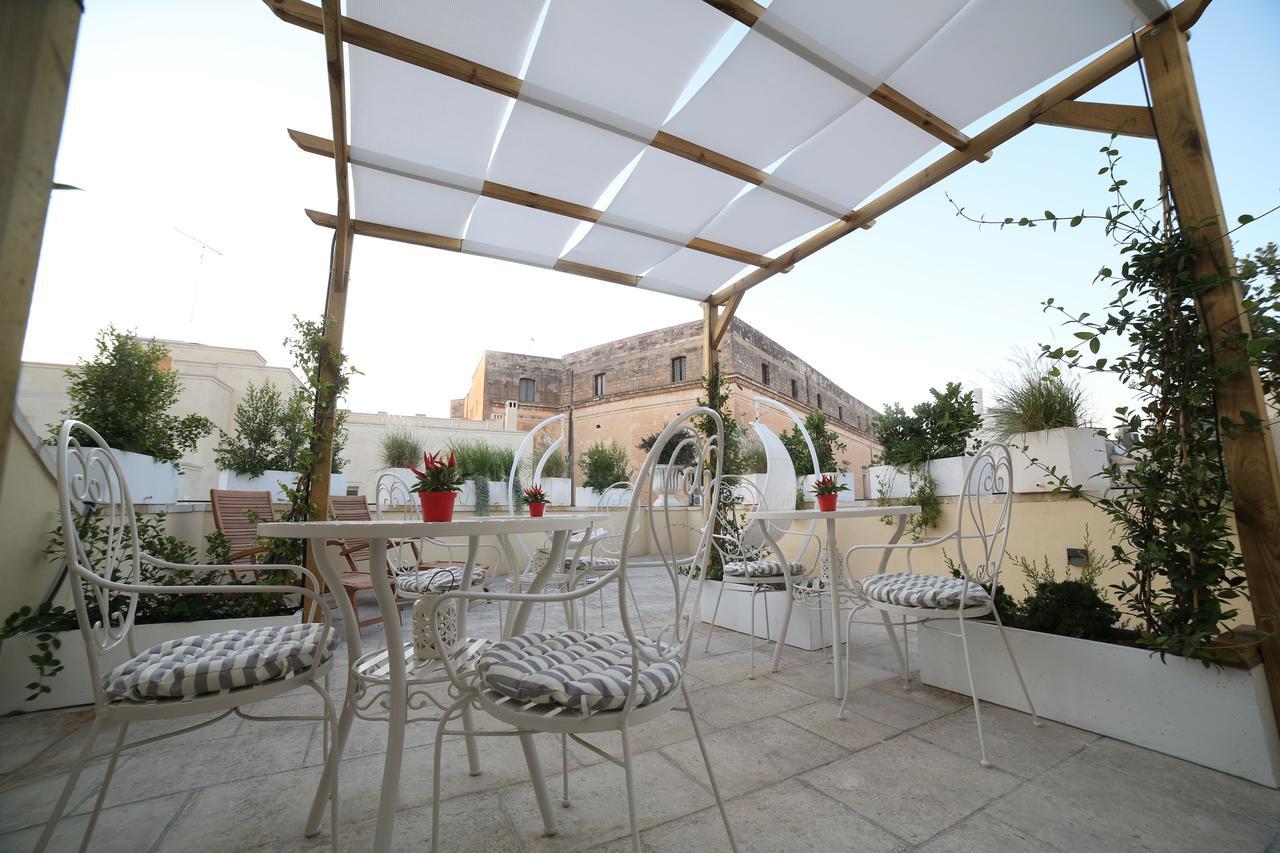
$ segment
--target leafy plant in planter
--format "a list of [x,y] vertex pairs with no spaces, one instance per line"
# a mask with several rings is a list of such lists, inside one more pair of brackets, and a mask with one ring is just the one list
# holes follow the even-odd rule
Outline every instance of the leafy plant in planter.
[[[694,442],[684,444],[686,440],[695,438],[692,430],[686,428],[676,432],[659,453],[658,464],[674,464],[678,466],[688,466],[696,463],[696,451]],[[660,434],[656,432],[644,436],[636,446],[647,454],[652,450]],[[678,454],[673,463],[672,456],[677,453],[678,447]]]
[[813,471],[813,461],[810,455],[808,446],[799,427],[793,426],[791,430],[785,431],[779,436],[790,456],[797,475],[803,476],[826,472],[835,472],[842,469],[837,466],[835,454],[846,449],[846,444],[841,441],[838,434],[827,429],[827,415],[819,410],[810,413],[805,419],[805,429],[809,434],[818,457],[820,471]]
[[739,464],[744,474],[761,474],[767,472],[767,455],[765,450],[759,442],[752,442],[743,447],[740,455]]
[[415,463],[423,451],[422,441],[408,428],[393,428],[386,430],[380,439],[380,453],[382,464],[388,468],[406,468]]
[[993,405],[987,410],[985,424],[996,439],[1004,441],[1017,434],[1083,426],[1087,420],[1087,405],[1084,391],[1078,380],[1069,375],[1052,375],[1031,358],[1020,359],[1014,374],[1001,378]]
[[579,464],[583,474],[583,485],[599,492],[605,491],[612,484],[630,480],[629,462],[627,452],[623,447],[613,441],[608,442],[598,441],[587,448],[580,457]]
[[[260,387],[250,383],[234,414],[236,429],[235,436],[222,431],[220,444],[215,450],[215,460],[219,468],[247,477],[260,477],[267,471],[295,471],[308,441],[311,414],[308,410],[308,394],[301,389],[286,400],[274,384],[267,380]],[[345,442],[345,413],[340,413],[334,439],[333,472],[341,472],[343,461],[340,454]]]
[[[1113,587],[1126,610],[1138,619],[1142,646],[1211,663],[1223,656],[1213,643],[1237,613],[1232,603],[1245,594],[1242,561],[1231,538],[1230,494],[1221,454],[1221,435],[1258,427],[1266,413],[1244,413],[1241,424],[1217,417],[1214,382],[1251,362],[1264,375],[1276,362],[1280,339],[1266,334],[1225,350],[1243,352],[1238,363],[1215,364],[1208,333],[1198,316],[1196,297],[1226,281],[1227,272],[1203,278],[1195,273],[1205,240],[1189,223],[1174,224],[1170,206],[1128,198],[1127,182],[1117,174],[1120,153],[1109,144],[1101,149],[1107,163],[1098,171],[1108,182],[1112,201],[1103,212],[1060,219],[1047,210],[1042,217],[1010,217],[992,224],[1031,227],[1099,221],[1124,260],[1118,272],[1105,266],[1094,279],[1114,289],[1103,317],[1070,313],[1048,298],[1044,310],[1058,312],[1079,343],[1074,346],[1043,345],[1043,354],[1055,364],[1054,370],[1075,369],[1112,376],[1135,393],[1137,404],[1117,409],[1117,419],[1132,441],[1131,466],[1110,465],[1103,471],[1115,484],[1108,496],[1093,496],[1059,476],[1057,490],[1090,502],[1108,514],[1120,539],[1112,555],[1127,571],[1126,579]],[[1246,311],[1268,313],[1277,310],[1277,289],[1246,283],[1251,297]],[[1267,271],[1266,257],[1242,271],[1255,277]]]
[[[200,439],[212,432],[214,425],[208,418],[195,414],[179,417],[168,412],[178,401],[182,386],[178,373],[160,366],[169,356],[168,348],[154,340],[144,341],[111,325],[97,333],[95,357],[67,370],[69,406],[61,415],[90,424],[113,449],[148,455],[175,466],[184,454],[194,451]],[[55,445],[60,424],[54,424],[46,444]]]
[[[911,517],[908,523],[913,539],[919,540],[925,531],[935,528],[941,517],[941,505],[936,494],[936,481],[927,469],[930,460],[963,455],[969,447],[972,437],[981,425],[973,392],[964,392],[960,383],[946,383],[944,392],[930,387],[931,400],[915,405],[910,414],[898,403],[888,404],[883,412],[872,420],[872,431],[882,450],[876,462],[907,472],[909,479],[909,491],[905,504],[921,506],[921,512]],[[885,524],[896,524],[896,519],[885,517]],[[886,506],[891,502],[882,497],[878,502]]]

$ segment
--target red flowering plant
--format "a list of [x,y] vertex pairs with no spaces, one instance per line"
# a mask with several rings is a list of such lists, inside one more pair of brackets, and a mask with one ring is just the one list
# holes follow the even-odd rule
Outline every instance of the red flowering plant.
[[825,474],[814,482],[813,488],[815,495],[834,495],[844,491],[848,491],[848,487],[838,481],[832,474]]
[[464,481],[457,466],[454,453],[450,452],[446,459],[442,451],[435,454],[423,454],[423,471],[411,465],[410,469],[418,479],[409,490],[416,493],[429,492],[459,492]]
[[549,499],[546,494],[539,485],[535,484],[527,488],[523,489],[521,501],[525,504],[543,503],[544,504],[549,503]]

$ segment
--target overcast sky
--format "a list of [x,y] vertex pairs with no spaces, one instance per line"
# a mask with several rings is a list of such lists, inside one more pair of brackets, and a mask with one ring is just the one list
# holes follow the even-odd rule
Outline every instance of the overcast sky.
[[[271,363],[288,363],[282,344],[293,314],[317,318],[323,307],[331,232],[309,224],[302,209],[334,210],[332,163],[294,148],[286,127],[330,135],[322,36],[282,23],[256,0],[88,0],[81,27],[55,179],[85,190],[53,193],[24,353],[27,360],[72,361],[91,352],[94,331],[109,322],[151,336],[258,349]],[[1080,312],[1105,305],[1106,291],[1091,279],[1114,253],[1096,228],[1067,232],[979,229],[956,218],[944,192],[973,212],[1001,216],[1100,209],[1106,202],[1099,134],[1038,126],[886,216],[748,294],[738,314],[875,408],[892,401],[913,404],[950,379],[990,389],[1013,353],[1070,337],[1039,306],[1047,296]],[[463,395],[484,348],[554,355],[700,316],[698,303],[504,262],[359,237],[354,246],[345,346],[359,370],[347,403],[356,410],[448,415],[448,399]],[[1272,0],[1218,0],[1194,29],[1191,51],[1227,215],[1258,213],[1280,202],[1280,109],[1280,4]],[[1159,162],[1154,141],[1120,140],[1128,178],[1151,198]],[[1093,92],[1089,100],[1144,103],[1136,66]],[[1280,215],[1238,232],[1239,253],[1280,238]],[[1091,382],[1094,410],[1102,423],[1125,394],[1107,382]],[[968,130],[975,133],[1009,108],[1003,108]]]

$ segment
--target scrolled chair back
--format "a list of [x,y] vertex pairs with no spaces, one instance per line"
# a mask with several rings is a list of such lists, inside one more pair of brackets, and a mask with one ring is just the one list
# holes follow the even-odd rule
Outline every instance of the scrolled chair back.
[[1013,488],[1011,455],[1008,446],[998,443],[988,443],[979,449],[966,474],[961,495],[956,532],[957,562],[966,579],[994,590],[1005,554],[1011,518]]
[[719,556],[723,564],[759,559],[766,542],[761,534],[751,534],[756,525],[745,525],[743,519],[744,507],[749,506],[764,507],[764,499],[762,493],[752,480],[739,476],[725,474],[712,516],[716,521],[712,535],[712,547]]
[[[124,641],[133,656],[133,629],[139,594],[119,587],[141,582],[142,556],[136,527],[134,506],[120,467],[107,442],[90,426],[75,420],[66,420],[58,431],[56,464],[59,512],[64,557],[71,584],[78,623],[84,639],[94,685],[100,684],[99,659]],[[90,522],[96,533],[86,540]]]
[[[706,501],[695,507],[674,507],[669,504],[649,508],[651,528],[656,528],[658,512],[665,515],[668,529],[672,528],[670,517],[673,513],[697,512],[702,516],[690,527],[697,533],[698,542],[686,564],[699,583],[684,583],[675,554],[669,552],[659,535],[652,538],[659,553],[658,570],[665,573],[661,581],[670,585],[672,607],[669,620],[660,621],[657,627],[647,618],[648,631],[638,630],[632,619],[638,602],[629,601],[632,586],[625,581],[629,565],[639,544],[640,518],[643,490],[635,488],[631,496],[624,528],[617,582],[619,610],[623,629],[632,647],[632,687],[624,710],[630,711],[641,692],[637,687],[641,660],[652,663],[679,659],[683,663],[687,663],[712,546],[713,514],[720,501],[722,465],[723,422],[715,410],[699,406],[681,414],[660,433],[639,471],[636,482],[648,482],[666,444],[684,440],[680,433],[683,427],[700,422],[705,427],[709,420],[715,434],[697,442],[697,467],[704,475]],[[652,558],[646,558],[646,565],[651,565]]]

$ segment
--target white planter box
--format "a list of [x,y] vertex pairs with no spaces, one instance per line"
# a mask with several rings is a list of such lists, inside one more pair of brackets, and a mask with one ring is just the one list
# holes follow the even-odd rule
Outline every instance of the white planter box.
[[[258,477],[251,477],[240,475],[230,471],[219,471],[219,489],[250,491],[271,491],[273,502],[287,502],[288,499],[282,486],[292,487],[296,482],[297,474],[293,472],[270,470]],[[347,479],[345,474],[337,473],[330,476],[330,495],[346,495]]]
[[[1106,439],[1090,428],[1062,428],[1014,435],[1009,440],[1013,464],[1014,491],[1019,493],[1051,491],[1056,485],[1056,479],[1043,468],[1055,468],[1057,474],[1067,476],[1073,485],[1082,485],[1085,491],[1101,493],[1110,487],[1110,478],[1099,474],[1108,464]],[[1038,460],[1038,464],[1031,464],[1031,459]]]
[[[576,508],[583,509],[596,509],[599,505],[602,495],[594,489],[586,487],[575,487]],[[627,509],[631,498],[631,490],[617,490],[610,494],[609,505],[603,509]]]
[[[751,634],[751,603],[753,599],[749,592],[740,588],[726,590],[716,611],[716,599],[722,585],[719,581],[707,580],[702,592],[700,615],[701,621],[710,623],[713,612],[717,613],[714,625],[745,634]],[[830,645],[831,630],[829,609],[820,611],[797,605],[793,609],[785,640],[786,645],[808,650],[820,649]],[[755,595],[755,636],[763,639],[767,637],[776,640],[781,632],[788,592],[784,589]],[[768,598],[768,633],[766,636],[765,603]]]
[[540,483],[547,495],[552,506],[564,507],[570,504],[572,495],[570,482],[569,478],[543,478]]
[[[1040,716],[1173,756],[1275,788],[1280,786],[1280,746],[1261,665],[1250,669],[1206,667],[1196,661],[1169,656],[1164,661],[1143,649],[1007,628],[1008,636]],[[967,621],[966,628],[979,698],[1015,709],[1026,710],[1023,696],[995,626],[983,621]],[[920,627],[920,672],[923,683],[968,695],[969,689],[960,640],[941,632],[955,629],[950,621],[938,628]]]
[[[963,488],[964,479],[974,457],[958,456],[931,460],[927,470],[936,482],[935,493],[940,496],[960,495]],[[910,492],[910,476],[907,471],[888,466],[874,466],[869,469],[869,484],[873,498],[904,499]]]
[[[0,715],[16,712],[24,712],[91,704],[93,699],[88,660],[82,636],[79,630],[57,633],[62,645],[54,654],[63,664],[64,669],[47,683],[51,691],[30,702],[24,700],[31,693],[25,686],[36,680],[36,671],[28,658],[37,651],[34,635],[25,635],[5,640],[0,648]],[[281,616],[171,623],[140,624],[135,626],[135,646],[139,652],[166,640],[233,629],[247,629],[295,624],[300,616],[295,613]],[[100,672],[104,674],[129,657],[127,645],[122,643],[100,661]]]

